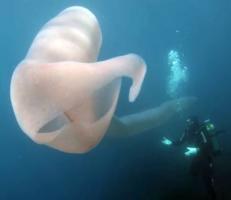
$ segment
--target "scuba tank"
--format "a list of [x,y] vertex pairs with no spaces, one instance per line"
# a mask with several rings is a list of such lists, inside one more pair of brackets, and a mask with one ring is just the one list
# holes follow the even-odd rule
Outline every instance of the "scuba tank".
[[210,143],[211,147],[211,152],[214,154],[212,155],[216,155],[220,154],[221,150],[220,146],[217,139],[218,132],[217,132],[215,127],[213,123],[209,120],[205,120],[203,124],[204,124],[205,130],[207,134],[206,134],[208,137],[208,139]]

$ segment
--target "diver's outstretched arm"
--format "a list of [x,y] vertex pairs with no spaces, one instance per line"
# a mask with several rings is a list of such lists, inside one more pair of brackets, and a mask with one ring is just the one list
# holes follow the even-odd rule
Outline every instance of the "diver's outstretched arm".
[[121,117],[120,118],[116,117],[113,118],[110,126],[108,130],[109,134],[121,136],[126,135],[132,135],[140,133],[159,126],[165,123],[172,117],[179,112],[188,108],[197,101],[195,97],[185,97],[174,100],[172,100],[165,102],[158,107],[141,112]]

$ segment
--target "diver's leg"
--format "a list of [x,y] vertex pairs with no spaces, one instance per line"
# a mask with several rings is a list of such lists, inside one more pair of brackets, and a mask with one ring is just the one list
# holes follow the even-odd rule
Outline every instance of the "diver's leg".
[[194,158],[193,156],[190,167],[190,171],[188,172],[190,172],[192,184],[194,192],[198,194],[198,197],[202,197],[203,191],[203,183],[201,181],[201,160],[200,156],[195,156]]
[[214,183],[214,179],[211,177],[207,176],[203,176],[203,180],[209,197],[209,200],[214,200],[218,199],[215,197],[217,196],[216,193]]
[[200,164],[199,159],[197,156],[193,158],[190,166],[190,172],[191,176],[195,177],[196,175],[197,177],[200,172]]
[[209,200],[216,200],[217,198],[215,187],[214,175],[213,170],[213,164],[212,162],[208,162],[207,162],[205,167],[204,165],[204,168],[202,172],[202,176],[204,184],[206,188],[209,198]]

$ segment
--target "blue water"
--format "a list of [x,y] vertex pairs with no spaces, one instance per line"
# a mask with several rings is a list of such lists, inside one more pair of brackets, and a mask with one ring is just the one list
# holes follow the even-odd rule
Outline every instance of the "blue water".
[[[125,80],[121,93],[117,110],[118,115],[133,113],[156,106],[167,99],[166,90],[167,73],[169,69],[167,65],[167,53],[174,48],[184,55],[182,59],[189,69],[190,78],[184,95],[198,96],[198,103],[191,114],[197,114],[202,118],[211,118],[220,127],[230,131],[231,107],[231,92],[230,88],[231,80],[231,44],[230,40],[231,30],[231,0],[144,0],[100,0],[96,1],[84,0],[65,0],[61,1],[53,0],[10,0],[0,0],[0,6],[0,135],[0,200],[13,200],[18,199],[31,200],[113,200],[174,199],[176,195],[183,195],[182,199],[189,199],[191,186],[188,179],[187,168],[188,164],[177,149],[167,150],[160,143],[161,138],[165,133],[177,137],[183,129],[183,119],[176,119],[180,124],[170,123],[163,127],[133,137],[122,139],[114,139],[106,138],[91,152],[81,155],[72,155],[59,152],[41,145],[37,145],[24,135],[16,122],[10,103],[9,93],[10,79],[13,71],[18,62],[23,59],[35,35],[44,23],[59,12],[68,6],[79,5],[89,8],[97,17],[101,25],[103,34],[103,45],[99,59],[104,59],[132,52],[141,55],[147,63],[148,69],[144,84],[140,95],[136,102],[132,104],[128,103],[128,90],[130,82]],[[229,190],[231,177],[230,148],[231,137],[228,133],[219,137],[223,149],[227,153],[219,159],[217,169],[222,190],[227,199],[231,199]],[[167,132],[171,129],[172,133]]]

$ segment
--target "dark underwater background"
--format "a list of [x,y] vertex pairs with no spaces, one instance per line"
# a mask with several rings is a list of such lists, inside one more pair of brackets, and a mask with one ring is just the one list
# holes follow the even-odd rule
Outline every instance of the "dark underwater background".
[[[0,0],[0,7],[0,149],[0,200],[14,200],[19,199],[32,200],[131,200],[204,199],[204,192],[199,180],[191,180],[188,170],[190,160],[185,158],[181,148],[165,148],[160,141],[163,136],[178,138],[184,129],[186,115],[196,114],[202,119],[210,118],[218,128],[228,131],[218,137],[223,153],[216,161],[217,188],[222,199],[231,200],[231,146],[230,124],[231,114],[231,85],[231,0],[80,0]],[[128,90],[131,82],[125,79],[123,85],[116,113],[120,116],[140,111],[157,106],[170,98],[166,94],[166,86],[169,69],[167,61],[168,52],[173,49],[178,51],[181,55],[182,60],[189,70],[189,79],[185,90],[182,95],[195,96],[199,99],[193,109],[176,117],[163,126],[133,137],[123,138],[113,138],[107,137],[94,149],[86,154],[67,154],[33,143],[20,129],[15,119],[10,102],[9,91],[11,75],[18,62],[23,59],[34,37],[44,23],[67,7],[75,5],[85,6],[95,14],[100,22],[103,34],[103,44],[99,60],[133,52],[139,54],[144,58],[148,66],[147,74],[139,97],[133,105],[128,102]]]

